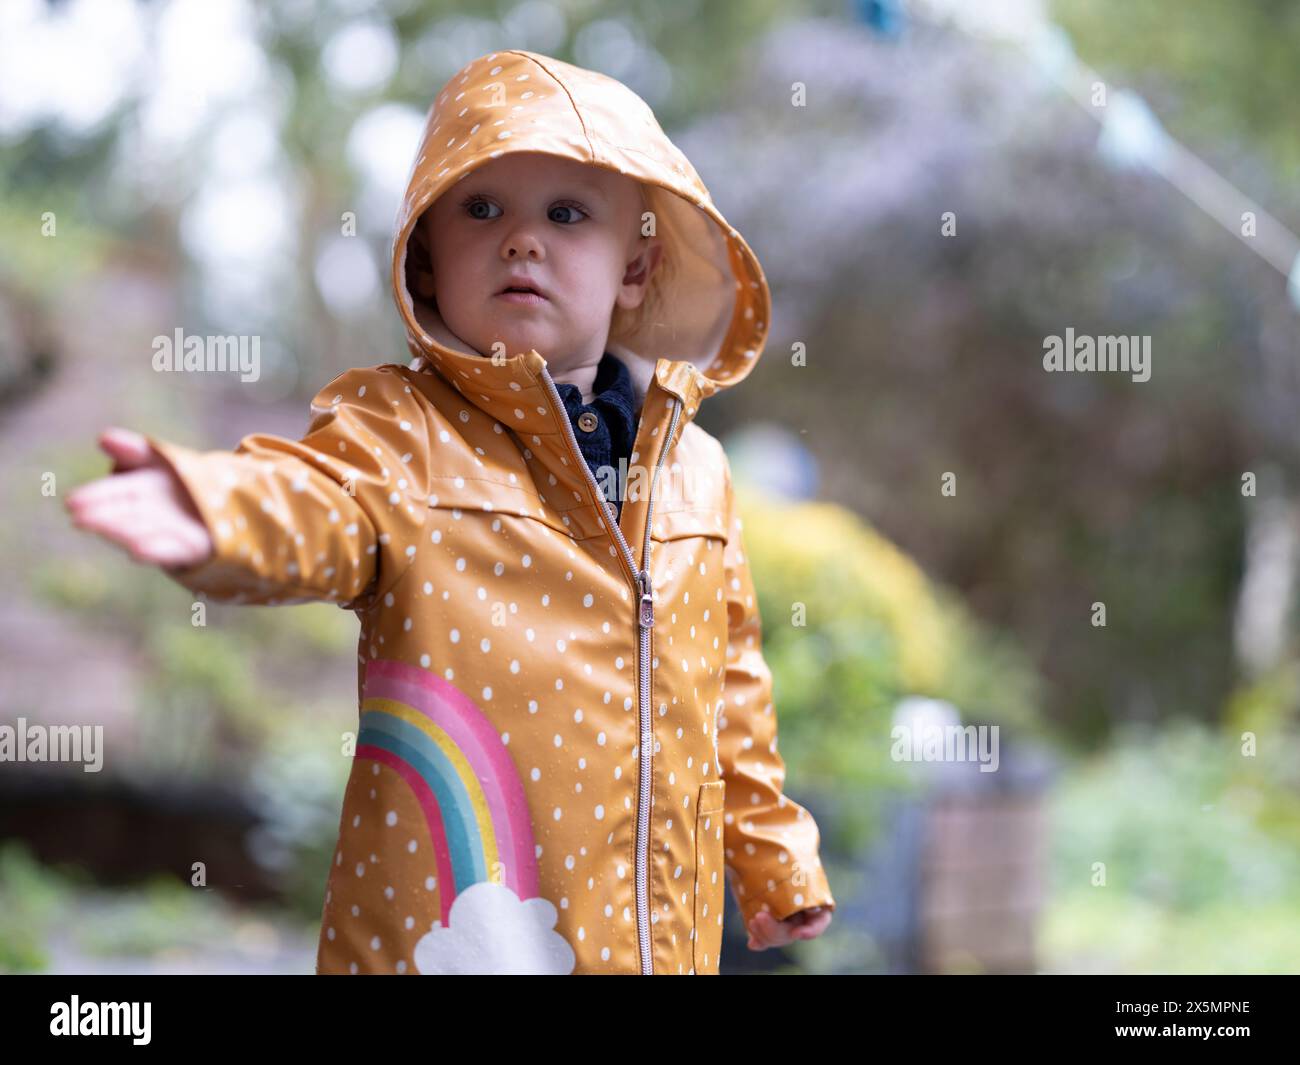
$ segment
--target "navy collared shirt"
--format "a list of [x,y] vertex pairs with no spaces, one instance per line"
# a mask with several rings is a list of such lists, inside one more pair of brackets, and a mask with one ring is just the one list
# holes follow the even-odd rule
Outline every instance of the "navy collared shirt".
[[[620,518],[622,499],[619,481],[620,459],[629,459],[639,420],[639,412],[629,370],[621,360],[607,351],[599,362],[592,390],[593,398],[590,404],[583,404],[580,389],[577,385],[557,382],[557,389],[564,403],[581,452],[598,483],[602,488],[612,480],[614,486],[612,502]],[[578,421],[584,413],[594,415],[594,427],[585,430]],[[612,467],[613,473],[602,478],[601,467]]]

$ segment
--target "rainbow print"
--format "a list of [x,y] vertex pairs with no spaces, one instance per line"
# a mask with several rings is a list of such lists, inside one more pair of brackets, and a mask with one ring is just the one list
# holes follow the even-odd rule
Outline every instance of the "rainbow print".
[[522,783],[498,732],[474,702],[452,684],[423,669],[394,660],[372,659],[366,667],[356,756],[388,766],[405,780],[422,807],[436,861],[442,924],[448,927],[454,900],[472,886],[485,881],[507,886],[520,901],[539,896],[537,861],[529,811]]

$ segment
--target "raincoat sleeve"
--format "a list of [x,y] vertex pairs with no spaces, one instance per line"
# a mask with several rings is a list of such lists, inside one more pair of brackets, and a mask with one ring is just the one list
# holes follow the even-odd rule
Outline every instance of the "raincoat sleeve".
[[772,695],[772,676],[761,650],[761,621],[728,467],[726,474],[727,522],[728,533],[724,556],[728,642],[722,712],[718,726],[718,759],[725,787],[724,844],[727,865],[732,872],[732,891],[747,926],[756,913],[766,909],[779,921],[811,906],[836,907],[819,854],[819,829],[810,813],[782,793],[786,769],[777,749],[777,722]]
[[313,397],[308,432],[300,441],[263,433],[246,434],[232,451],[198,451],[145,434],[152,448],[162,457],[187,488],[212,538],[215,554],[203,563],[186,567],[163,567],[166,574],[185,587],[215,601],[261,605],[329,601],[348,608],[360,598],[383,595],[411,563],[427,512],[430,437],[426,416],[396,365],[347,369]]

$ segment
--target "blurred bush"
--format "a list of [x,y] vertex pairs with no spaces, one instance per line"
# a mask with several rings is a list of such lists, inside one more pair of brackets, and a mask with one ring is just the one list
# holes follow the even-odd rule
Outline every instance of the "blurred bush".
[[1300,735],[1274,730],[1259,741],[1254,755],[1244,753],[1241,733],[1183,724],[1159,729],[1125,728],[1114,746],[1067,773],[1053,801],[1053,900],[1043,932],[1044,953],[1055,971],[1160,972],[1297,972],[1300,964],[1300,800],[1296,785],[1300,758]]
[[9,841],[0,844],[0,973],[65,972],[149,972],[156,967],[174,972],[205,972],[215,967],[235,972],[310,972],[314,921],[270,906],[235,907],[208,889],[190,887],[173,877],[157,876],[130,890],[108,890],[96,886],[84,871],[69,867],[53,867],[39,863],[22,843]]
[[[890,793],[907,787],[909,776],[890,756],[893,707],[905,696],[920,695],[953,702],[965,723],[999,724],[1023,737],[1043,732],[1036,708],[1040,679],[1012,641],[973,620],[954,595],[928,579],[914,561],[847,509],[831,503],[790,503],[739,482],[735,489],[763,623],[763,650],[773,672],[781,754],[790,764],[793,790],[824,788],[835,797],[838,845],[854,853],[876,833],[882,805]],[[801,609],[804,625],[794,624]]]

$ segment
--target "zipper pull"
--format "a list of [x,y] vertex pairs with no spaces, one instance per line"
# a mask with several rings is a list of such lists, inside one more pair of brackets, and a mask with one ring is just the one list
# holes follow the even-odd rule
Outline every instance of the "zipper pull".
[[642,570],[638,577],[641,588],[639,623],[642,628],[653,628],[654,621],[653,598],[651,592],[649,570]]

